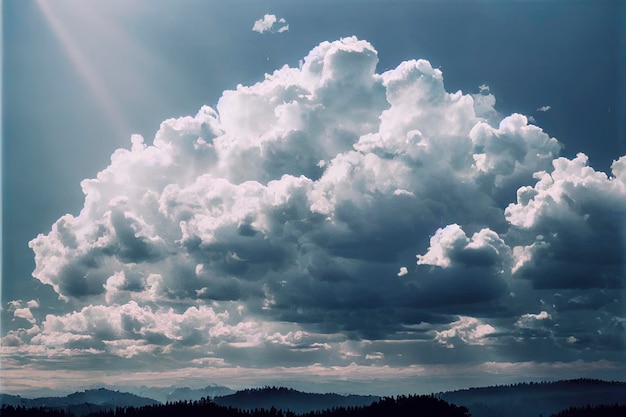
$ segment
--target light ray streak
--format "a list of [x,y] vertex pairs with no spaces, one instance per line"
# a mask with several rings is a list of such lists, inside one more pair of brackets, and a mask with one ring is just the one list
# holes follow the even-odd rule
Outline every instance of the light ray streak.
[[119,106],[110,94],[98,73],[80,49],[70,33],[64,26],[61,21],[50,6],[48,1],[42,0],[37,0],[37,4],[58,40],[59,40],[79,75],[85,82],[98,103],[105,113],[107,118],[118,135],[128,136],[130,132],[126,119],[120,110]]

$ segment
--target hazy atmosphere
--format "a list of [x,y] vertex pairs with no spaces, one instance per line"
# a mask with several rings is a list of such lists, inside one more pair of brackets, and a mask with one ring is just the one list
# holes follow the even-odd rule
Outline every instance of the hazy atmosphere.
[[472,386],[581,377],[623,379],[626,374],[625,247],[626,242],[625,55],[625,4],[619,1],[133,0],[3,0],[2,5],[2,259],[0,392],[25,395],[67,393],[88,387],[173,386],[201,387],[213,383],[234,388],[281,385],[309,391],[374,394],[426,393]]

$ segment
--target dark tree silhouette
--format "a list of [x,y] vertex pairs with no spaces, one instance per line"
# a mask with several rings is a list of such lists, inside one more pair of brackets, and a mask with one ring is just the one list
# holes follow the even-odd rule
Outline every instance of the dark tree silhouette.
[[611,405],[601,405],[593,406],[589,405],[582,407],[571,407],[552,415],[551,417],[622,417],[626,416],[626,404],[613,404]]

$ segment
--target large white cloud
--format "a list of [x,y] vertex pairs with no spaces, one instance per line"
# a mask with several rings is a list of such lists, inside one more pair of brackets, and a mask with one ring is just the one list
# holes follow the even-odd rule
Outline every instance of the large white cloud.
[[[86,204],[79,214],[60,217],[49,232],[31,240],[36,266],[33,276],[68,302],[68,313],[40,318],[18,313],[32,323],[34,331],[15,331],[6,337],[19,349],[48,346],[62,353],[80,350],[128,358],[159,353],[185,352],[185,357],[215,365],[290,362],[303,366],[323,359],[347,366],[352,361],[409,361],[429,354],[421,342],[430,341],[437,349],[455,345],[480,346],[497,337],[495,327],[517,333],[540,307],[535,303],[507,303],[513,289],[530,300],[533,289],[518,290],[523,275],[539,287],[592,287],[593,278],[575,277],[567,284],[553,272],[577,256],[583,257],[589,239],[597,244],[590,265],[606,271],[605,282],[618,283],[615,268],[601,265],[600,256],[622,259],[606,240],[617,234],[605,215],[620,216],[625,208],[622,159],[613,166],[614,179],[585,166],[584,156],[574,160],[556,159],[561,145],[519,113],[501,118],[494,108],[495,100],[483,87],[478,95],[446,92],[442,73],[425,60],[408,61],[382,74],[376,74],[377,52],[367,41],[347,38],[334,42],[324,42],[310,51],[299,68],[282,67],[257,84],[224,92],[215,109],[204,107],[193,117],[165,120],[150,145],[141,136],[133,136],[131,149],[116,150],[109,166],[82,184]],[[409,343],[417,353],[400,357],[390,347],[393,340]],[[375,348],[349,344],[362,339],[381,341]]]

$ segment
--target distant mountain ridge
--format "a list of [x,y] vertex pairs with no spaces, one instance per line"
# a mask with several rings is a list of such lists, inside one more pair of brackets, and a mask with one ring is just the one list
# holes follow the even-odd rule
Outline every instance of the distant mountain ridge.
[[194,401],[203,398],[213,398],[217,396],[223,396],[235,393],[236,391],[222,385],[211,384],[202,388],[176,387],[150,387],[142,386],[138,388],[128,388],[128,391],[140,396],[154,399],[162,403],[180,401]]
[[102,388],[78,392],[62,397],[42,397],[31,399],[5,394],[0,394],[0,404],[9,405],[16,407],[21,406],[27,408],[35,408],[44,407],[50,409],[63,409],[68,411],[77,416],[85,415],[89,413],[106,410],[114,409],[118,407],[140,407],[158,404],[159,402],[153,399],[138,396],[133,394],[111,390]]
[[93,389],[80,392],[76,392],[63,397],[42,397],[31,399],[5,394],[0,394],[0,402],[5,404],[29,406],[30,407],[58,407],[88,403],[96,405],[115,404],[119,406],[137,406],[152,405],[159,402],[153,399],[142,397],[129,393],[110,390],[103,388]]
[[124,390],[116,390],[106,387],[77,392],[64,396],[48,396],[31,398],[7,394],[0,394],[0,404],[29,407],[54,407],[69,406],[86,403],[100,405],[116,402],[122,407],[129,406],[140,406],[160,403],[182,401],[194,401],[203,398],[212,398],[232,394],[236,392],[228,387],[212,384],[202,388],[194,389],[187,387],[149,387],[143,386],[136,388],[128,387]]

